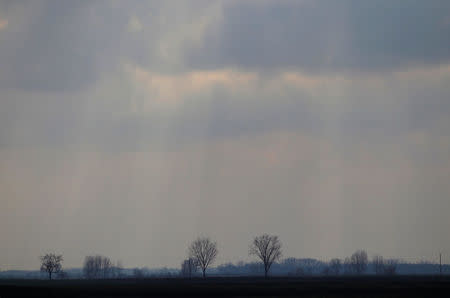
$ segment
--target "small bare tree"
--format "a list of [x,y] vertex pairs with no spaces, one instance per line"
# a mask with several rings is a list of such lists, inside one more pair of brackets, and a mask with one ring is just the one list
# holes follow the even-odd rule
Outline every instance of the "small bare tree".
[[98,277],[100,264],[100,263],[96,261],[99,259],[94,256],[86,256],[84,262],[83,268],[83,272],[84,276],[88,279],[90,279]]
[[377,275],[384,274],[384,267],[385,263],[383,257],[379,255],[375,255],[372,259],[372,263],[374,268],[374,270]]
[[351,261],[350,257],[346,257],[344,260],[343,265],[343,270],[344,274],[350,275],[353,274],[353,270]]
[[40,271],[48,273],[49,278],[51,281],[52,277],[52,274],[61,272],[63,259],[62,255],[57,255],[53,253],[50,253],[40,257],[41,262],[41,266]]
[[397,270],[398,260],[393,259],[389,259],[384,262],[383,270],[385,275],[395,275]]
[[352,254],[350,260],[353,273],[355,273],[359,275],[364,273],[366,271],[368,263],[368,257],[366,251],[362,250],[359,250]]
[[111,276],[113,272],[113,265],[111,261],[108,257],[103,257],[101,266],[103,278],[107,278]]
[[249,249],[249,255],[256,255],[263,262],[264,268],[265,277],[267,278],[270,269],[273,263],[279,259],[282,255],[281,247],[281,243],[278,238],[278,236],[273,235],[263,234],[263,235],[255,237]]
[[398,260],[393,259],[389,259],[385,260],[382,256],[377,255],[373,257],[372,261],[373,267],[374,265],[374,270],[377,275],[382,275],[380,274],[387,275],[392,275],[396,274],[397,266],[398,264]]
[[189,257],[193,259],[202,270],[203,278],[207,277],[206,276],[206,270],[211,263],[213,263],[218,253],[217,247],[217,243],[212,241],[207,237],[199,237],[193,242],[189,248]]
[[341,270],[342,266],[341,260],[337,258],[333,258],[335,259],[331,259],[329,265],[329,274],[335,275],[339,275]]
[[96,278],[107,278],[111,276],[114,270],[111,260],[107,257],[102,256],[98,255],[96,256],[86,256],[84,261],[83,270],[85,277],[89,279]]
[[187,258],[189,259],[184,260],[181,266],[181,276],[191,278],[193,274],[195,274],[197,270],[198,266],[198,265],[195,259],[191,258]]

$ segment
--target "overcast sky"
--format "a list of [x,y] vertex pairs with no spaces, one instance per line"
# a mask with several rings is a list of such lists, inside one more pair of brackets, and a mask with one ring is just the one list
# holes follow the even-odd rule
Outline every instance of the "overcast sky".
[[414,261],[424,258],[434,261],[441,250],[445,261],[450,262],[450,85],[450,1],[346,1],[258,1],[82,1],[0,1],[0,269],[39,269],[38,256],[50,251],[64,254],[64,267],[81,267],[85,255],[100,254],[122,261],[125,267],[178,267],[186,254],[188,244],[197,236],[209,235],[218,242],[219,257],[216,263],[249,259],[247,249],[252,237],[265,232],[280,236],[285,256],[326,259],[349,256],[355,249]]

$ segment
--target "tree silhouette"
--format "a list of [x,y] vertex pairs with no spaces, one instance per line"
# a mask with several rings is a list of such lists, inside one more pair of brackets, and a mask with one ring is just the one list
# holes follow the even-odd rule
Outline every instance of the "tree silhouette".
[[351,265],[353,273],[359,274],[363,274],[366,271],[368,263],[368,257],[366,251],[362,250],[359,250],[352,254],[350,258]]
[[51,253],[40,257],[41,262],[41,266],[40,271],[48,273],[50,281],[52,279],[52,275],[53,273],[57,273],[61,271],[62,267],[63,258],[62,255],[57,255],[53,253]]
[[218,253],[217,247],[217,243],[212,241],[207,237],[199,237],[193,242],[189,248],[189,257],[195,260],[195,261],[202,271],[203,277],[204,279],[206,276],[206,270],[210,264],[214,261]]
[[255,255],[263,261],[265,276],[267,278],[269,270],[272,265],[274,261],[276,261],[280,258],[282,254],[281,247],[281,243],[278,238],[278,236],[264,234],[254,238],[253,242],[250,246],[249,253],[251,255]]

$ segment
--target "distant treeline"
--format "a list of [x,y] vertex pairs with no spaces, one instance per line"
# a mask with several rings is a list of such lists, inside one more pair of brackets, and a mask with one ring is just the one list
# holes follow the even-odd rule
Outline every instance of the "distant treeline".
[[[319,276],[332,275],[329,270],[330,268],[330,262],[326,262],[311,258],[287,258],[278,263],[274,263],[271,269],[271,276]],[[247,263],[241,262],[236,263],[227,263],[219,265],[215,268],[211,268],[210,275],[232,276],[236,275],[245,276],[264,275],[264,270],[260,262],[251,262]],[[434,275],[439,274],[440,265],[428,262],[412,263],[407,263],[400,260],[396,265],[396,274],[405,275]],[[372,275],[376,275],[376,264],[370,261],[364,274]],[[338,275],[353,275],[353,272],[343,265]],[[450,265],[442,265],[442,274],[450,274]]]
[[49,279],[56,278],[62,279],[73,278],[100,279],[134,278],[138,279],[153,277],[176,277],[191,278],[199,276],[239,276],[289,276],[293,277],[312,276],[365,275],[393,275],[397,274],[408,275],[450,274],[450,266],[446,265],[423,262],[417,263],[407,263],[398,259],[386,258],[380,255],[375,255],[370,258],[365,250],[357,250],[350,256],[343,259],[335,258],[326,262],[312,258],[282,258],[282,244],[277,235],[263,234],[254,238],[249,246],[248,254],[256,259],[256,262],[242,262],[221,264],[215,268],[211,266],[219,253],[217,243],[208,237],[199,237],[190,244],[187,251],[187,259],[182,260],[180,269],[160,269],[154,270],[143,268],[124,269],[121,262],[113,262],[109,257],[98,255],[85,256],[82,269],[73,269],[69,270],[63,269],[63,256],[59,254],[49,253],[39,257],[41,264],[40,272],[26,271],[14,271],[0,272],[0,278],[40,278],[44,273]]
[[[321,276],[325,275],[329,262],[308,258],[287,258],[277,263],[273,264],[271,271],[271,276]],[[235,263],[225,263],[208,269],[209,276],[263,276],[265,271],[261,262],[241,262]],[[121,276],[116,278],[176,278],[180,277],[180,268],[144,268],[123,268],[121,271]],[[399,275],[434,275],[439,274],[439,264],[429,263],[431,262],[409,263],[398,261],[396,273]],[[47,278],[46,274],[37,270],[33,271],[12,270],[8,271],[0,271],[0,278],[34,279]],[[65,278],[73,279],[86,278],[83,268],[72,268],[65,270]],[[376,274],[374,264],[370,261],[365,274],[372,275]],[[450,274],[450,265],[442,265],[442,270],[443,274]],[[201,272],[197,272],[194,276],[201,277]],[[59,279],[62,276],[56,275],[55,278]],[[344,271],[339,274],[349,274]],[[115,278],[114,275],[109,278]]]

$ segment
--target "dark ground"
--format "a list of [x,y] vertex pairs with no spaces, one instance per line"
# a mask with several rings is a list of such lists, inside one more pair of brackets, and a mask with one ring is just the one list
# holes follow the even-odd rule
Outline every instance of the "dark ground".
[[395,277],[337,277],[293,278],[272,278],[268,279],[243,277],[196,279],[147,279],[135,280],[131,279],[115,280],[55,280],[51,281],[37,280],[0,280],[0,298],[9,297],[187,297],[211,297],[215,296],[228,297],[333,297],[450,297],[450,277],[443,277],[397,276]]

